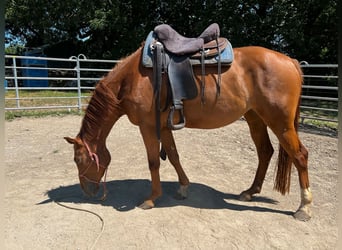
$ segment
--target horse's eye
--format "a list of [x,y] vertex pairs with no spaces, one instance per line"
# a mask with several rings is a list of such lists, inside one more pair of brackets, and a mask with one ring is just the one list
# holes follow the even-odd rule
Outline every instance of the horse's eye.
[[76,164],[80,164],[82,161],[81,157],[74,157],[74,161]]

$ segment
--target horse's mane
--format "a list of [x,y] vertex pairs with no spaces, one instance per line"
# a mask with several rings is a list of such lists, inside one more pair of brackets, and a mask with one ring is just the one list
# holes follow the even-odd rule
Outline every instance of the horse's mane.
[[136,59],[139,54],[141,50],[141,46],[138,50],[125,58],[120,59],[120,61],[105,77],[100,80],[95,89],[92,97],[89,103],[84,117],[82,123],[81,129],[79,134],[80,138],[89,141],[100,136],[102,131],[100,131],[106,124],[111,123],[116,121],[122,112],[120,105],[120,101],[115,95],[111,89],[111,86],[117,84],[121,84],[123,75],[122,76],[121,72],[128,73],[123,69],[127,66],[131,68],[132,66],[132,60]]
[[92,97],[89,103],[84,116],[82,123],[81,129],[79,134],[80,138],[81,138],[87,141],[91,140],[92,138],[100,136],[101,133],[99,133],[102,126],[106,124],[109,120],[113,119],[113,115],[117,114],[119,111],[119,101],[110,89],[106,86],[102,80],[97,84]]

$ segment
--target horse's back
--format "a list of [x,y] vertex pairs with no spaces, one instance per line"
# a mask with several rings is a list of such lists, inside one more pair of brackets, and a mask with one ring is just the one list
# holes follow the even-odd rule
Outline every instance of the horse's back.
[[298,71],[296,64],[299,62],[282,53],[269,49],[263,47],[253,46],[245,46],[247,47],[234,48],[234,57],[239,65],[246,69],[257,68],[261,68],[270,72],[277,70],[279,72],[290,70],[291,71],[301,78]]
[[248,78],[253,80],[253,86],[262,89],[276,91],[280,91],[285,94],[286,92],[284,88],[292,88],[296,92],[301,89],[302,77],[302,73],[298,61],[289,57],[284,54],[266,48],[253,46],[249,46],[247,47],[236,48],[234,51],[236,67],[239,67],[241,72]]
[[261,47],[248,46],[235,49],[235,61],[241,69],[243,79],[245,80],[251,94],[249,101],[251,108],[261,115],[266,120],[270,121],[275,118],[275,114],[282,114],[281,119],[286,120],[293,121],[299,102],[301,92],[302,74],[298,61],[278,52]]

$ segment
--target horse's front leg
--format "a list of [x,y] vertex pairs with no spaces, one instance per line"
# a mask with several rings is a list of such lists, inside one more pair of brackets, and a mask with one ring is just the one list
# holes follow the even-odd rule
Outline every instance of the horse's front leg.
[[162,191],[159,172],[160,165],[159,152],[159,142],[157,139],[155,129],[150,127],[140,127],[140,132],[141,132],[146,149],[147,153],[149,168],[151,175],[152,189],[151,194],[139,207],[143,209],[149,209],[155,207],[155,200],[162,195]]
[[189,184],[189,180],[184,171],[180,163],[179,158],[179,157],[175,143],[172,133],[172,131],[166,128],[161,131],[161,138],[163,147],[169,159],[169,160],[174,167],[177,173],[180,185],[180,187],[177,193],[175,198],[178,199],[185,199],[187,196],[187,191]]

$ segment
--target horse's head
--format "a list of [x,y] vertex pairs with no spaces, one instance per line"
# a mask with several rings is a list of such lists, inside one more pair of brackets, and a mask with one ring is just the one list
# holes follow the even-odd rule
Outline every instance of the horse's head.
[[[98,193],[99,189],[99,184],[102,178],[106,173],[108,164],[109,166],[110,156],[108,151],[104,146],[104,150],[99,151],[99,155],[91,151],[90,146],[79,137],[73,138],[67,137],[63,137],[67,142],[74,145],[74,160],[77,166],[80,183],[82,189],[88,196],[93,197]],[[106,192],[104,183],[104,194],[103,198],[105,198]]]

